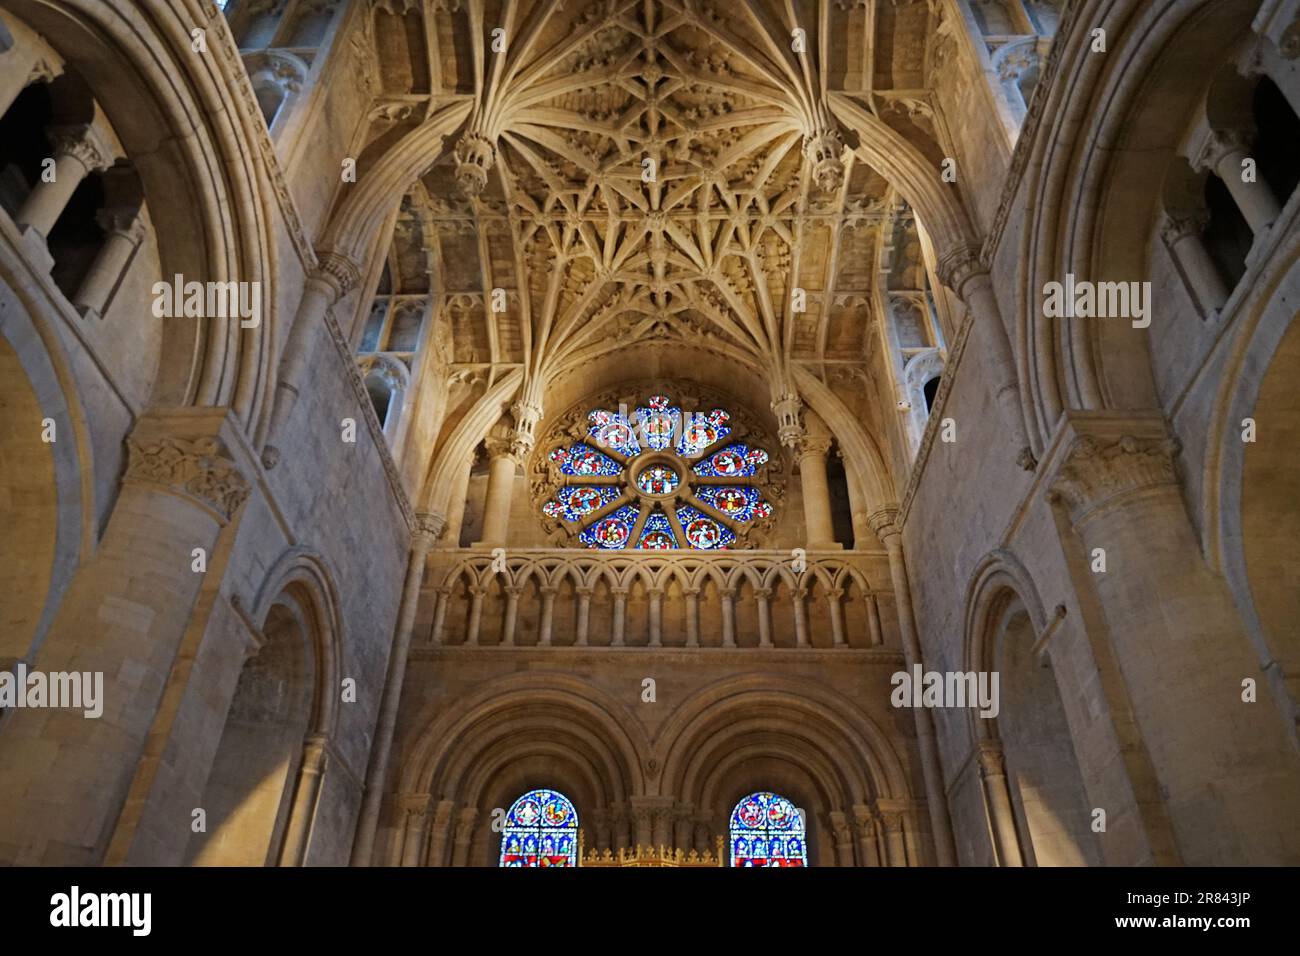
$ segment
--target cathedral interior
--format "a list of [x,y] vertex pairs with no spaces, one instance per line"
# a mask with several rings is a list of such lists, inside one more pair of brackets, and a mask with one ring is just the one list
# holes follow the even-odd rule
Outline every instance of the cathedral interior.
[[1300,396],[1288,383],[1300,364],[1300,0],[0,0],[0,863],[30,866],[1261,866],[1300,863]]

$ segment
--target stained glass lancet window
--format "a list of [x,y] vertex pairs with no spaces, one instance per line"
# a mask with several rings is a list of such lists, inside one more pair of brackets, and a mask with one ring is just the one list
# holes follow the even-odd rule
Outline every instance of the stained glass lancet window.
[[571,867],[577,865],[578,834],[578,816],[572,802],[557,790],[537,789],[520,796],[509,808],[502,831],[500,867],[545,867],[556,866]]
[[732,867],[806,867],[806,832],[802,813],[787,799],[777,794],[765,791],[753,793],[741,799],[732,812],[730,823],[731,862]]
[[563,525],[587,548],[610,550],[630,548],[658,550],[677,549],[717,550],[732,547],[749,526],[772,516],[772,507],[756,486],[763,480],[770,455],[763,449],[735,439],[731,413],[721,407],[687,412],[665,395],[652,395],[634,410],[594,409],[588,414],[583,438],[551,449],[548,458],[557,468],[560,487],[540,508],[545,516]]

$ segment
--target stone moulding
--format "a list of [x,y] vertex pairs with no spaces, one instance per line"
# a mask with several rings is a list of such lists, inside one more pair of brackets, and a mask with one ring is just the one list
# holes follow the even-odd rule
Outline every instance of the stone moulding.
[[125,480],[157,485],[190,499],[215,513],[223,524],[228,523],[252,491],[250,483],[240,472],[220,441],[213,438],[188,439],[168,437],[147,441],[132,436],[128,439],[129,459]]

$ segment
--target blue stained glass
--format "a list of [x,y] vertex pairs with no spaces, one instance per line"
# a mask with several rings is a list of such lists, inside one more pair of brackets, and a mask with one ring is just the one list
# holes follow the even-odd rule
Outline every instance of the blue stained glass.
[[731,866],[802,867],[807,865],[805,824],[801,813],[788,799],[771,792],[757,792],[744,797],[734,808],[730,820]]
[[746,486],[704,486],[696,489],[696,495],[699,499],[717,510],[727,517],[737,521],[748,522],[758,518],[765,518],[771,514],[771,506],[761,498],[760,492],[755,488]]
[[502,830],[500,867],[577,866],[578,816],[572,802],[557,790],[539,789],[528,792],[517,799],[507,812]]
[[598,447],[610,448],[626,456],[633,456],[639,453],[641,449],[632,426],[622,414],[596,409],[589,414],[590,423],[589,432]]
[[575,522],[615,501],[621,495],[621,489],[616,486],[570,486],[560,489],[554,501],[548,501],[543,507],[543,512],[553,517],[562,517],[565,521]]
[[649,407],[641,407],[636,410],[635,423],[640,433],[641,438],[650,449],[661,450],[671,447],[681,428],[681,413],[679,408],[669,406],[667,397],[655,396],[650,399]]
[[730,415],[723,409],[713,409],[712,411],[692,413],[686,417],[677,449],[678,454],[689,457],[699,454],[731,433],[731,429],[729,425]]
[[620,549],[626,547],[629,542],[632,531],[639,514],[639,508],[629,505],[624,505],[581,532],[579,538],[588,548],[609,549]]
[[745,477],[755,475],[759,467],[767,463],[770,457],[763,449],[753,448],[742,443],[734,443],[695,465],[693,469],[694,473],[703,477]]
[[655,511],[649,515],[637,545],[638,548],[650,550],[661,550],[676,549],[678,545],[667,515],[660,511]]
[[623,468],[620,463],[583,443],[577,443],[568,448],[556,448],[550,454],[550,459],[560,464],[562,473],[577,476],[611,476],[620,474]]
[[705,515],[692,506],[680,506],[677,511],[677,517],[690,546],[702,550],[725,549],[736,541],[736,535],[729,529],[714,519]]

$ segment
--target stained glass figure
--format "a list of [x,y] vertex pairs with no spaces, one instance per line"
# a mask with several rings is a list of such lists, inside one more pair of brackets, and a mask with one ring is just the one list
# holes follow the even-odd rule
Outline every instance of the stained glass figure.
[[649,515],[637,545],[639,549],[654,550],[665,550],[677,548],[678,545],[668,517],[661,511],[657,510]]
[[735,533],[704,513],[689,505],[678,507],[677,516],[689,545],[698,550],[714,550],[726,548],[736,541]]
[[707,413],[701,412],[694,413],[688,416],[677,449],[678,454],[688,457],[698,455],[731,433],[729,424],[730,416],[724,409],[715,409]]
[[731,863],[732,867],[802,867],[807,865],[806,850],[806,829],[802,813],[787,799],[775,793],[764,791],[745,796],[734,808],[730,821]]
[[696,496],[702,501],[716,509],[724,515],[737,521],[747,522],[770,515],[771,511],[770,507],[762,498],[757,489],[746,486],[702,486],[696,490]]
[[680,482],[680,478],[672,468],[661,464],[652,464],[641,471],[637,478],[637,485],[644,493],[652,495],[662,495],[669,494],[676,490]]
[[513,803],[506,815],[502,832],[500,867],[577,866],[578,817],[572,802],[557,790],[539,789],[524,794]]
[[551,510],[543,509],[545,513],[553,517],[562,517],[565,521],[578,522],[585,516],[603,508],[619,498],[622,490],[614,486],[569,486],[560,490],[555,501],[546,503],[555,507]]
[[589,433],[595,440],[598,447],[612,449],[623,455],[631,457],[639,453],[641,449],[632,426],[622,414],[614,413],[604,410],[595,410],[588,415],[591,422]]
[[639,514],[639,509],[629,505],[624,505],[584,530],[580,535],[580,540],[590,548],[605,549],[620,549],[626,547]]
[[730,445],[694,466],[694,473],[703,477],[745,477],[755,475],[759,467],[767,463],[769,456],[763,449],[751,448],[741,442]]
[[611,476],[620,474],[623,466],[615,460],[582,443],[577,443],[568,448],[558,448],[550,453],[551,460],[559,463],[563,474],[577,476]]

